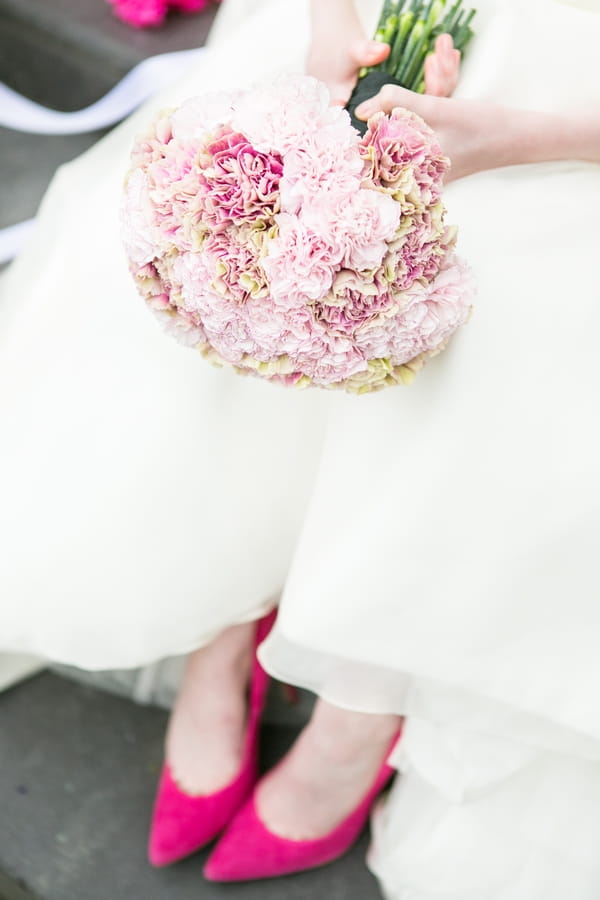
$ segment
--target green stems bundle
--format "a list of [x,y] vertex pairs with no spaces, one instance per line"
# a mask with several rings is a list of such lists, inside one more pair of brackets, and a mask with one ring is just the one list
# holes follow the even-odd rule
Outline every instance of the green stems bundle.
[[389,44],[391,49],[388,58],[378,65],[361,70],[357,85],[346,107],[350,113],[354,126],[363,134],[365,129],[365,123],[355,118],[354,111],[360,103],[376,94],[385,83],[392,83],[420,93],[425,93],[424,67],[426,58],[434,49],[435,41],[439,35],[446,33],[452,36],[454,47],[463,53],[474,34],[471,25],[476,10],[464,10],[462,0],[384,0],[374,40]]
[[443,33],[452,35],[454,47],[463,53],[474,34],[471,23],[476,11],[472,9],[467,12],[463,7],[462,0],[456,0],[451,4],[445,0],[385,0],[374,39],[389,44],[391,51],[387,60],[377,66],[361,71],[362,78],[370,71],[382,71],[389,75],[404,88],[423,93],[425,89],[424,76],[425,58],[433,51],[436,38]]

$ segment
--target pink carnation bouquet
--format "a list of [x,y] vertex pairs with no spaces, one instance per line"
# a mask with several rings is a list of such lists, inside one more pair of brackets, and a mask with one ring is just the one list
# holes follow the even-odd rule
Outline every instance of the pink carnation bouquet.
[[130,267],[139,292],[171,333],[215,363],[291,386],[319,386],[361,393],[410,380],[428,357],[438,354],[469,314],[473,290],[468,269],[455,253],[456,229],[446,225],[441,185],[449,165],[432,130],[419,118],[403,109],[373,117],[362,137],[352,126],[347,111],[330,105],[327,88],[311,77],[289,76],[238,93],[216,93],[189,100],[176,110],[163,113],[134,147],[122,210],[123,236]]

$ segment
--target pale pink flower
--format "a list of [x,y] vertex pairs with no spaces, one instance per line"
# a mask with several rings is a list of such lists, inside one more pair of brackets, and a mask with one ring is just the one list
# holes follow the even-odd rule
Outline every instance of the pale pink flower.
[[387,194],[374,190],[362,188],[349,193],[342,198],[326,196],[321,204],[316,203],[302,212],[302,219],[310,229],[330,241],[333,259],[339,259],[341,267],[359,271],[377,269],[387,251],[388,243],[394,238],[399,225],[401,211],[400,204]]
[[325,85],[313,78],[306,76],[287,75],[248,92],[237,100],[231,123],[234,129],[244,134],[257,149],[278,152],[283,155],[289,150],[302,146],[307,137],[326,129],[328,139],[334,139],[337,133],[341,138],[350,126],[349,114],[340,108],[329,106],[329,93]]
[[301,144],[288,150],[284,157],[284,172],[280,186],[282,211],[297,214],[303,207],[322,203],[324,198],[345,197],[360,189],[364,164],[359,152],[355,134],[351,128],[337,139],[326,138],[327,128],[307,136]]
[[121,223],[122,237],[126,252],[130,260],[137,266],[142,266],[151,261],[160,253],[160,239],[157,226],[157,218],[156,211],[150,199],[147,175],[141,169],[135,169],[130,174],[127,180],[125,190],[125,200],[121,207]]
[[207,137],[213,134],[219,129],[230,124],[234,111],[234,104],[240,92],[215,91],[186,100],[170,117],[173,138],[177,141],[187,141],[192,140],[204,143]]
[[270,242],[267,255],[263,261],[263,266],[269,280],[272,298],[276,304],[289,308],[304,304],[308,300],[314,300],[324,296],[331,286],[334,274],[341,262],[341,254],[332,257],[331,245],[314,231],[306,227],[300,219],[287,213],[281,213],[275,217],[279,230],[278,236]]

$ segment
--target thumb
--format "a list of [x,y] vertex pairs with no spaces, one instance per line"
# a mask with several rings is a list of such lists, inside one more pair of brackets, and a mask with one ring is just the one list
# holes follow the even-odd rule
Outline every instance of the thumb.
[[359,104],[355,111],[356,117],[362,120],[366,120],[376,113],[381,111],[387,114],[397,107],[403,107],[417,113],[420,102],[420,96],[402,87],[392,84],[385,84],[378,93],[371,98]]
[[377,65],[382,62],[388,57],[391,48],[388,44],[378,41],[362,39],[355,42],[352,47],[351,52],[353,62],[357,67]]

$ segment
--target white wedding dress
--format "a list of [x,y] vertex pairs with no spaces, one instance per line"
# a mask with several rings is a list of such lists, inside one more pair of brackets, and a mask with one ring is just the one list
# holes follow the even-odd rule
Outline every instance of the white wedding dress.
[[[130,144],[154,110],[214,86],[233,86],[279,69],[301,69],[308,35],[307,3],[276,0],[226,0],[212,39],[212,48],[190,73],[58,174],[46,197],[32,242],[0,282],[0,503],[0,647],[89,668],[135,667],[191,650],[226,626],[261,614],[282,591],[279,624],[260,652],[269,671],[350,708],[406,714],[406,729],[393,758],[402,775],[376,813],[370,863],[388,900],[598,900],[600,891],[600,578],[596,562],[600,540],[600,427],[598,422],[600,291],[593,268],[600,248],[600,166],[568,161],[487,172],[452,184],[446,191],[451,220],[460,224],[460,249],[473,266],[480,287],[474,314],[446,352],[428,364],[412,385],[365,397],[291,392],[215,369],[162,334],[131,285],[118,237],[117,210]],[[600,83],[594,62],[600,37],[600,1],[480,0],[475,37],[456,94],[551,111],[600,110]],[[364,0],[368,28],[377,16],[379,0]]]

